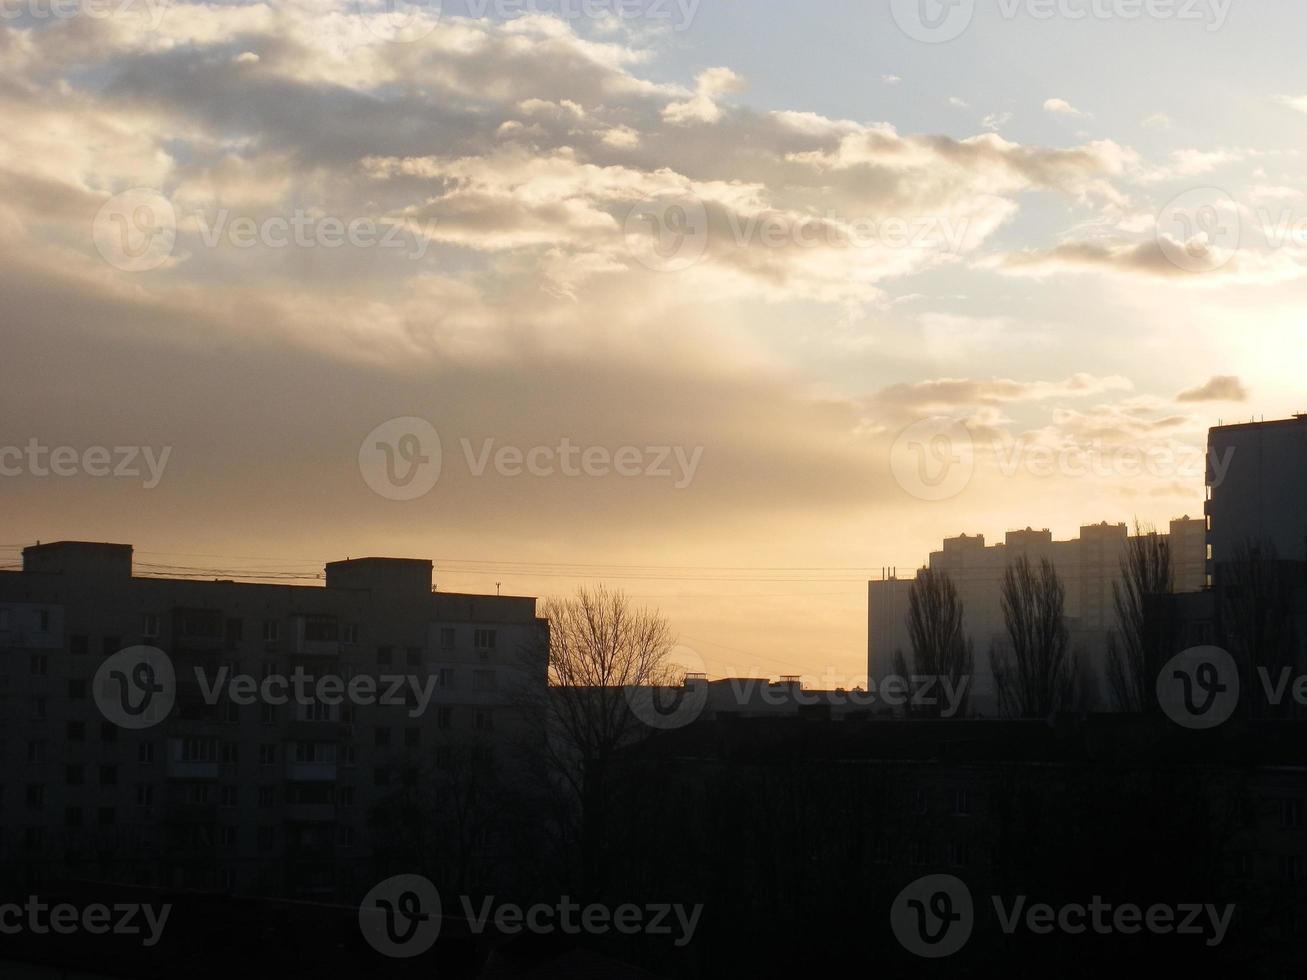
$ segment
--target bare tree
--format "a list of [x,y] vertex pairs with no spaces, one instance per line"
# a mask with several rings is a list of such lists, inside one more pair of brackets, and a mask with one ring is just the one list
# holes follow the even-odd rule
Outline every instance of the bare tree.
[[1113,699],[1121,711],[1152,712],[1157,708],[1156,684],[1158,673],[1169,658],[1174,655],[1178,631],[1174,608],[1166,597],[1174,592],[1174,575],[1169,538],[1136,523],[1135,537],[1128,539],[1121,561],[1121,581],[1113,583],[1113,597],[1118,629],[1108,636],[1106,672]]
[[991,662],[1001,710],[1006,714],[1029,718],[1044,718],[1073,704],[1078,670],[1065,619],[1065,588],[1049,559],[1041,559],[1038,572],[1027,556],[1022,556],[1006,568],[1002,588],[1002,600],[1008,643],[991,647]]
[[[934,691],[959,691],[960,703],[951,707],[950,717],[964,714],[974,667],[973,643],[964,633],[964,608],[952,579],[943,571],[926,568],[920,571],[910,587],[907,627],[913,650],[912,674],[933,677],[947,682],[934,685]],[[938,718],[946,706],[939,699],[935,705],[908,706],[908,712]],[[896,652],[894,660],[895,672],[902,677],[910,673],[902,652]]]
[[681,680],[673,677],[668,656],[675,642],[666,621],[658,612],[632,606],[624,593],[601,586],[591,589],[581,588],[574,597],[548,600],[541,605],[541,615],[548,620],[548,688],[542,695],[544,702],[535,706],[540,742],[537,748],[546,754],[549,771],[559,779],[579,804],[583,873],[592,881],[597,874],[606,833],[606,808],[609,795],[609,773],[615,754],[649,731],[632,712],[628,697],[631,688],[671,686]]

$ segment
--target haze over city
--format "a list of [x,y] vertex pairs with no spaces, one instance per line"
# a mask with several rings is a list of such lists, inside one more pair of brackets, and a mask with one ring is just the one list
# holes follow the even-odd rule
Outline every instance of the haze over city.
[[[1307,91],[1296,63],[1307,14],[1298,4],[1175,4],[1169,16],[1133,17],[1105,3],[1083,16],[1040,16],[1041,4],[978,5],[943,38],[899,4],[740,2],[647,5],[634,17],[580,5],[392,10],[334,3],[126,4],[109,16],[60,18],[33,6],[0,28],[0,322],[3,326],[4,447],[5,561],[39,539],[131,542],[139,573],[312,582],[325,561],[369,555],[433,558],[438,590],[549,596],[602,580],[659,609],[710,675],[798,673],[829,687],[866,677],[866,581],[886,568],[917,569],[946,536],[1048,527],[1060,539],[1098,521],[1156,524],[1203,513],[1205,433],[1212,424],[1303,412]],[[367,476],[406,463],[402,429],[395,460],[364,459],[379,426],[424,419],[440,437],[440,478],[420,497],[378,491]],[[632,217],[667,197],[701,209],[706,225],[644,224]],[[966,446],[915,441],[902,434],[934,417],[962,425]],[[914,481],[911,468],[962,463],[963,478],[939,492]],[[65,476],[40,474],[58,446],[78,451]]]

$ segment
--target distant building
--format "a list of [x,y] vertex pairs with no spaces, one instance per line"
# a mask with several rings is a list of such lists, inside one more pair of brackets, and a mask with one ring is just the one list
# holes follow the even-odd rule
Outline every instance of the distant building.
[[[471,751],[488,766],[505,759],[516,736],[514,694],[521,685],[546,685],[546,668],[523,657],[547,636],[534,599],[432,592],[430,560],[366,558],[327,564],[324,587],[133,577],[131,545],[61,542],[25,548],[22,571],[0,571],[0,764],[6,791],[0,799],[0,874],[34,880],[61,877],[283,896],[347,896],[372,884],[382,852],[397,840],[400,828],[384,819],[387,804],[420,780],[440,779]],[[93,680],[103,660],[134,644],[157,647],[169,657],[176,676],[175,705],[154,727],[128,731],[106,719]],[[403,703],[269,703],[261,697],[246,705],[224,695],[213,704],[204,691],[225,671],[259,680],[296,673],[351,681],[369,676],[411,678],[433,696],[419,712],[413,689],[402,690]]]
[[[1045,557],[1052,562],[1066,589],[1066,611],[1074,643],[1087,653],[1090,667],[1100,673],[1108,634],[1116,622],[1112,586],[1121,579],[1121,562],[1129,535],[1127,524],[1083,525],[1077,538],[1056,542],[1049,530],[1026,529],[1008,532],[1003,543],[987,546],[983,534],[946,539],[941,550],[930,554],[929,568],[949,574],[964,606],[965,628],[975,647],[976,668],[973,706],[981,712],[993,711],[993,682],[988,667],[991,642],[1006,635],[1000,590],[1006,567],[1023,555],[1037,563]],[[911,646],[906,623],[909,590],[915,577],[901,578],[895,572],[868,584],[868,680],[877,680],[893,673],[893,657],[900,650],[910,662]],[[1169,532],[1176,592],[1190,592],[1202,589],[1206,582],[1206,523],[1186,516],[1170,523]]]
[[1215,565],[1235,560],[1241,549],[1256,547],[1265,552],[1270,548],[1281,561],[1307,561],[1307,415],[1298,415],[1291,419],[1214,427],[1209,434],[1206,513],[1208,517],[1209,573],[1215,574]]

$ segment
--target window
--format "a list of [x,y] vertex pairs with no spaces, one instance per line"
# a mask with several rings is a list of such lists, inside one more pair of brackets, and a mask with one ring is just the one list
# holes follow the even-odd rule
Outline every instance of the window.
[[276,643],[280,637],[280,621],[272,619],[263,620],[262,629],[262,637],[265,642],[270,643]]
[[31,705],[32,712],[31,717],[34,720],[42,721],[46,719],[47,715],[47,699],[44,697],[37,697],[32,700]]
[[30,740],[27,744],[27,763],[44,763],[46,758],[46,742],[43,740]]
[[341,625],[341,642],[345,644],[353,645],[358,643],[358,625],[350,623]]
[[952,806],[952,813],[955,815],[970,815],[971,811],[971,803],[969,790],[964,788],[960,788],[953,791]]
[[230,848],[235,846],[237,841],[237,832],[235,827],[231,826],[223,826],[221,829],[221,834],[220,838],[222,846]]
[[295,742],[295,762],[300,763],[334,763],[336,759],[336,747],[334,743],[305,741]]
[[105,806],[98,809],[98,824],[103,827],[112,826],[116,823],[116,811],[114,807]]
[[186,610],[179,613],[180,625],[180,636],[187,638],[216,638],[221,636],[223,622],[221,613],[216,610]]
[[108,657],[121,650],[120,638],[115,635],[105,635],[102,639],[102,652],[103,656]]
[[377,727],[374,733],[375,745],[378,747],[388,747],[390,744],[390,732],[388,728],[382,727]]
[[220,788],[220,806],[228,808],[234,808],[238,806],[239,798],[239,787],[232,785],[225,785]]
[[276,828],[272,826],[261,826],[258,831],[258,846],[260,850],[271,850],[275,846]]
[[222,704],[220,710],[220,718],[223,723],[230,724],[238,724],[240,720],[240,705],[234,701],[226,700]]
[[32,675],[45,676],[48,671],[48,654],[32,654],[29,659],[29,670]]
[[99,782],[101,786],[116,786],[118,783],[118,767],[115,765],[101,765],[99,772]]
[[243,620],[236,618],[228,618],[225,625],[226,645],[229,648],[234,648],[240,645],[243,639]]
[[495,649],[496,645],[496,630],[492,629],[476,629],[474,632],[474,647],[479,651],[491,651]]
[[85,679],[70,679],[68,682],[68,697],[72,700],[81,700],[85,699],[87,692],[87,684]]
[[69,634],[69,653],[72,655],[85,655],[88,651],[88,636],[85,634]]
[[262,807],[276,806],[276,786],[268,785],[258,787],[258,805]]
[[276,724],[276,706],[266,702],[261,705],[261,724],[270,726]]
[[27,784],[26,791],[26,801],[29,808],[36,809],[42,808],[44,804],[44,785],[37,783]]
[[306,618],[304,626],[304,637],[307,642],[336,642],[339,638],[339,627],[337,621],[330,617],[313,616]]
[[110,721],[103,721],[100,727],[100,741],[108,743],[112,743],[117,741],[119,728]]
[[275,764],[276,760],[276,745],[265,743],[259,746],[259,764],[262,766],[271,766]]
[[378,786],[389,786],[392,778],[392,773],[390,767],[380,766],[374,770],[374,783]]
[[340,843],[342,847],[352,847],[355,843],[355,828],[347,826],[340,827]]
[[474,690],[481,691],[492,691],[496,689],[496,676],[494,670],[484,669],[479,669],[474,671]]
[[65,779],[68,786],[84,785],[84,766],[80,764],[70,764],[66,766]]
[[912,812],[917,815],[923,815],[927,813],[928,807],[928,795],[926,789],[916,789],[913,796]]
[[440,668],[437,677],[437,686],[441,688],[452,689],[455,687],[455,670],[452,668]]
[[217,757],[217,739],[196,737],[188,737],[181,740],[181,756],[180,761],[188,763],[197,762],[214,762]]
[[220,764],[231,766],[239,764],[239,743],[233,742],[223,742],[220,747]]
[[421,729],[417,727],[410,727],[405,729],[405,747],[411,749],[419,748],[421,743]]
[[38,615],[38,631],[42,633],[47,633],[50,629],[50,614],[48,610],[39,610]]
[[437,727],[441,730],[449,730],[452,726],[452,708],[448,707],[441,707],[437,709]]
[[419,666],[422,661],[422,652],[421,648],[415,647],[408,647],[406,650],[406,665],[412,667]]
[[1298,799],[1283,799],[1281,803],[1281,826],[1286,829],[1293,829],[1302,826],[1302,801]]
[[451,650],[455,649],[456,641],[456,635],[454,627],[442,627],[440,630],[440,645],[442,650]]
[[159,619],[157,614],[145,613],[142,618],[142,637],[149,639],[153,639],[159,637]]
[[69,741],[83,741],[85,738],[85,723],[81,721],[69,721],[66,727],[66,736]]
[[483,708],[475,709],[474,716],[474,730],[485,732],[493,730],[493,712],[489,709]]
[[352,807],[355,802],[355,790],[353,786],[341,787],[339,790],[339,805],[344,808]]
[[393,648],[387,645],[377,647],[377,663],[380,665],[390,665],[393,660]]
[[352,745],[342,745],[340,748],[340,759],[342,764],[348,766],[352,766],[356,764],[356,758],[355,747]]
[[155,743],[146,741],[140,743],[138,747],[138,763],[145,765],[153,764],[155,760]]
[[154,801],[154,785],[146,783],[141,783],[136,786],[137,792],[137,805],[143,807],[148,807],[153,805]]

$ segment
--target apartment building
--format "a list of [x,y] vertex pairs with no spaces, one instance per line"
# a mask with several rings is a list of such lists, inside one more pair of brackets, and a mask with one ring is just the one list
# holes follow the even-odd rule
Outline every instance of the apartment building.
[[1236,560],[1240,552],[1253,547],[1284,561],[1307,561],[1307,413],[1289,419],[1212,427],[1209,433],[1206,512],[1209,524],[1208,537],[1211,565],[1209,572],[1215,574],[1215,565]]
[[[1121,580],[1121,563],[1130,533],[1126,523],[1083,525],[1075,539],[1055,541],[1050,530],[1029,528],[1008,532],[1003,542],[988,546],[984,535],[964,535],[944,540],[941,549],[929,555],[929,568],[948,573],[964,606],[966,631],[976,647],[975,706],[979,711],[992,710],[993,682],[988,667],[991,642],[1006,634],[1001,598],[1002,579],[1008,566],[1024,555],[1036,563],[1045,558],[1052,562],[1066,589],[1066,613],[1075,644],[1086,652],[1090,668],[1100,674],[1107,636],[1116,623],[1112,586]],[[901,577],[890,571],[880,580],[868,582],[868,670],[871,680],[893,673],[893,656],[898,650],[910,657],[911,644],[906,625],[909,592],[914,577]],[[1172,521],[1165,536],[1170,541],[1176,592],[1200,591],[1206,584],[1206,522],[1186,516]]]
[[[349,898],[372,883],[389,847],[412,828],[415,799],[439,808],[443,787],[475,765],[481,773],[510,771],[522,723],[519,694],[546,685],[547,629],[532,598],[435,593],[430,560],[366,558],[329,563],[323,587],[135,577],[131,545],[59,542],[24,549],[22,571],[0,571],[0,770],[0,877],[33,883],[52,878],[85,878],[276,896]],[[99,670],[107,659],[138,646],[158,648],[176,682],[153,681],[167,709],[131,728],[116,722],[113,698],[126,695],[129,671],[119,673],[120,692]],[[454,842],[466,863],[473,851],[494,848],[482,826],[472,841]],[[421,813],[422,827],[440,827],[440,813]]]

